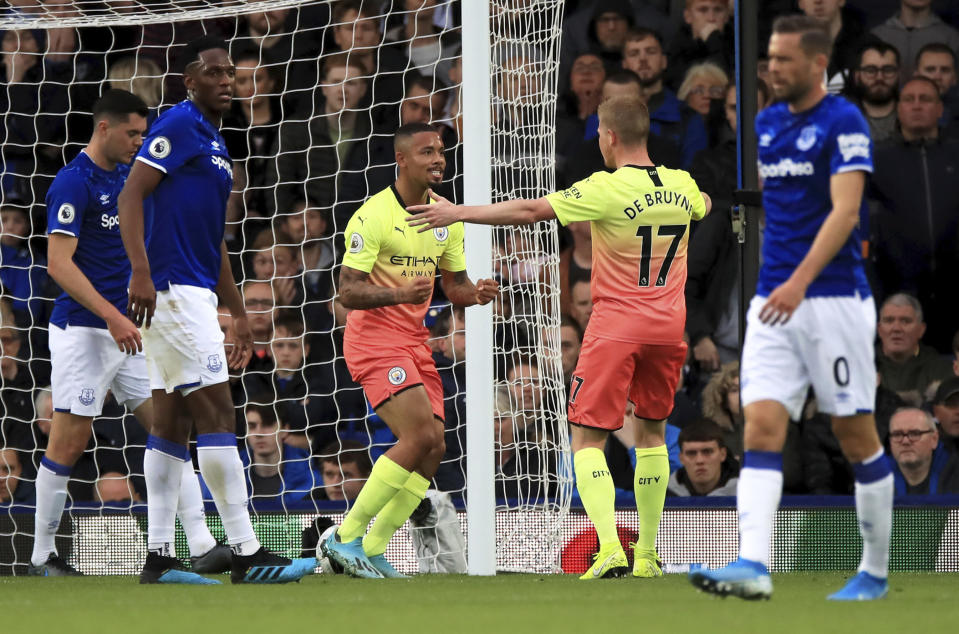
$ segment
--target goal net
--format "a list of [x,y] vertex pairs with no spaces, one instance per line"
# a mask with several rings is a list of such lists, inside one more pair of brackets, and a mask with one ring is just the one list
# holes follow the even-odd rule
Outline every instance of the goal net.
[[[338,521],[374,461],[396,440],[350,377],[341,353],[345,312],[335,299],[346,221],[369,196],[391,185],[396,175],[391,135],[400,124],[421,121],[435,124],[445,140],[447,167],[440,193],[461,203],[464,164],[462,120],[478,109],[491,109],[491,152],[479,169],[492,170],[492,200],[540,196],[554,190],[553,152],[561,0],[496,0],[490,3],[490,48],[462,51],[461,3],[449,0],[371,0],[238,2],[209,0],[19,0],[0,15],[3,36],[0,152],[3,194],[3,413],[0,476],[0,574],[24,573],[32,543],[33,481],[49,435],[51,415],[47,326],[56,289],[45,270],[45,193],[58,169],[74,158],[90,137],[92,102],[108,86],[133,90],[151,106],[151,120],[185,96],[179,53],[188,42],[208,32],[228,40],[238,72],[234,105],[221,127],[235,166],[226,235],[235,277],[243,292],[257,349],[251,367],[231,378],[240,454],[247,468],[255,525],[267,547],[298,556],[317,517]],[[474,452],[493,451],[495,468],[497,569],[558,572],[560,537],[572,490],[559,344],[558,246],[554,223],[494,230],[492,269],[503,288],[494,313],[494,420],[475,420],[465,408],[464,318],[438,292],[426,321],[445,389],[447,451],[433,488],[448,494],[465,529],[466,463]],[[144,553],[143,458],[146,433],[122,406],[111,401],[94,423],[94,437],[74,471],[57,550],[82,571],[97,574],[136,574]],[[461,97],[462,55],[491,55],[490,100],[467,104]],[[401,572],[417,570],[417,549],[402,530],[386,555]],[[466,447],[466,424],[494,426],[494,448]],[[224,535],[210,503],[207,521],[218,538]],[[178,533],[178,553],[186,557],[185,539]]]

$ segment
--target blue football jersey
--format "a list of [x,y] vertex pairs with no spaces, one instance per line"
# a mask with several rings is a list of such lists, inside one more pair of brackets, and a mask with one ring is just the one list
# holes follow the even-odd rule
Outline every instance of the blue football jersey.
[[[787,280],[808,253],[817,233],[832,209],[830,181],[832,175],[849,171],[872,172],[872,143],[867,122],[856,107],[841,97],[828,96],[812,109],[796,114],[790,112],[785,102],[779,102],[761,111],[756,119],[760,177],[763,181],[763,200],[766,222],[762,252],[763,260],[756,293],[766,297],[779,285]],[[861,261],[861,230],[856,228],[833,259],[807,289],[806,297],[868,295],[870,291]],[[860,218],[866,216],[866,203],[864,199],[860,211]]]
[[[103,297],[125,314],[127,306],[130,265],[120,236],[117,204],[117,199],[129,172],[129,166],[120,164],[111,172],[97,166],[86,153],[81,152],[73,160],[59,171],[48,191],[46,198],[48,234],[59,233],[75,237],[78,241],[73,260],[80,270]],[[64,292],[55,301],[50,322],[62,328],[70,325],[106,328],[106,323]]]
[[154,285],[157,290],[166,290],[170,283],[215,289],[219,276],[221,262],[220,249],[225,229],[226,207],[232,186],[232,163],[224,140],[219,131],[188,99],[161,114],[153,125],[136,159],[166,174],[147,201],[152,210],[152,221],[146,227],[148,256]]

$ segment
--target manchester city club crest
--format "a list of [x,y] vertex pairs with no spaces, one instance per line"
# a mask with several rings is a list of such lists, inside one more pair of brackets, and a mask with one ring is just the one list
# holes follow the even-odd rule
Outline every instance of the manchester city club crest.
[[406,380],[407,374],[404,368],[397,366],[390,369],[388,375],[388,379],[391,384],[396,385],[400,385]]
[[80,391],[79,399],[80,403],[86,406],[93,404],[95,400],[95,390],[91,388],[85,388]]
[[223,364],[219,354],[208,355],[208,363],[207,367],[211,372],[216,373],[220,372],[223,368]]
[[433,231],[436,240],[441,242],[446,240],[448,238],[449,232],[448,228],[444,227],[434,228]]
[[813,125],[809,125],[802,129],[796,143],[796,147],[801,151],[806,151],[812,148],[815,144],[817,140],[817,128]]

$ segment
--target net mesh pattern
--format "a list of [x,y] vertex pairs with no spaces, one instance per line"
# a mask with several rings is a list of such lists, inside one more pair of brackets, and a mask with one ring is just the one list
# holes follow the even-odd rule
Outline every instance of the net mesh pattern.
[[[555,221],[493,230],[493,268],[502,285],[502,295],[495,308],[497,377],[502,383],[498,389],[496,415],[501,420],[508,412],[510,420],[500,422],[498,442],[504,441],[503,424],[513,423],[508,433],[516,448],[500,448],[497,463],[504,475],[510,465],[515,476],[502,475],[504,494],[513,500],[497,508],[530,512],[498,515],[497,530],[506,532],[508,538],[497,540],[499,568],[545,571],[555,567],[559,553],[555,530],[568,508],[572,486],[562,367],[559,355],[559,300],[558,235]],[[516,198],[537,198],[555,191],[555,135],[559,42],[555,35],[561,27],[562,2],[537,1],[524,3],[503,2],[491,7],[491,90],[492,198],[494,202]]]
[[[46,273],[45,195],[58,169],[73,159],[90,138],[93,101],[108,86],[132,90],[151,106],[149,121],[185,97],[180,56],[186,44],[208,33],[228,41],[237,70],[235,101],[221,128],[233,161],[234,189],[228,206],[226,238],[234,272],[245,298],[257,349],[251,366],[231,379],[240,452],[250,476],[252,509],[258,513],[314,509],[355,494],[356,478],[396,440],[351,378],[341,351],[345,312],[335,299],[346,221],[367,198],[392,184],[396,173],[392,136],[399,124],[422,120],[438,127],[445,143],[447,168],[440,194],[462,202],[463,148],[460,117],[490,105],[460,103],[460,3],[449,0],[422,3],[422,10],[400,1],[330,2],[78,1],[21,3],[2,14],[6,61],[0,96],[3,209],[21,210],[28,223],[20,234],[4,212],[4,330],[20,341],[4,343],[4,356],[18,367],[17,379],[4,381],[2,434],[0,464],[20,483],[12,501],[32,505],[30,494],[46,444],[51,414],[48,320],[57,289]],[[557,528],[569,505],[571,482],[559,346],[558,236],[552,222],[495,232],[493,269],[504,288],[494,317],[497,402],[499,507],[531,516],[508,531],[505,540],[536,542],[531,568],[555,571],[559,560]],[[562,2],[501,0],[491,3],[492,174],[494,200],[542,196],[555,188],[553,164],[558,50]],[[110,401],[94,423],[93,440],[72,474],[69,502],[85,503],[112,496],[145,498],[142,459],[148,434],[122,405]],[[447,451],[434,485],[457,499],[465,498],[465,363],[453,340],[463,335],[464,321],[438,298],[426,319],[445,390]],[[73,526],[119,537],[143,522],[124,522],[105,511],[100,521],[79,513]],[[266,437],[248,432],[246,420],[255,405],[288,429]],[[283,346],[299,349],[283,367],[272,361]],[[110,548],[114,554],[133,546],[124,541]],[[30,539],[19,519],[17,539]],[[14,515],[0,507],[9,528]]]

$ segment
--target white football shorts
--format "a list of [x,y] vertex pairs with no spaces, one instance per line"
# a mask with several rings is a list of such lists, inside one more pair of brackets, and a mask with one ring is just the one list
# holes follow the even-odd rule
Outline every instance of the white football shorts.
[[112,392],[119,403],[142,401],[151,397],[151,391],[144,352],[129,355],[120,350],[107,329],[68,325],[64,330],[50,323],[49,332],[49,343],[52,369],[51,378],[52,400],[55,411],[93,417],[101,414],[108,390]]
[[759,321],[759,314],[766,301],[766,297],[754,296],[749,306],[741,369],[741,393],[743,406],[762,400],[772,400],[783,404],[793,420],[799,420],[809,386],[814,389],[819,411],[836,416],[849,416],[874,412],[877,370],[874,361],[874,345],[877,319],[874,301],[871,297],[816,297],[804,299],[786,325],[768,325]]
[[151,388],[164,389],[168,394],[180,389],[184,395],[203,387],[228,381],[227,360],[224,345],[224,335],[220,329],[217,317],[217,299],[215,293],[206,288],[171,284],[167,290],[157,292],[156,309],[149,329],[142,330]]

